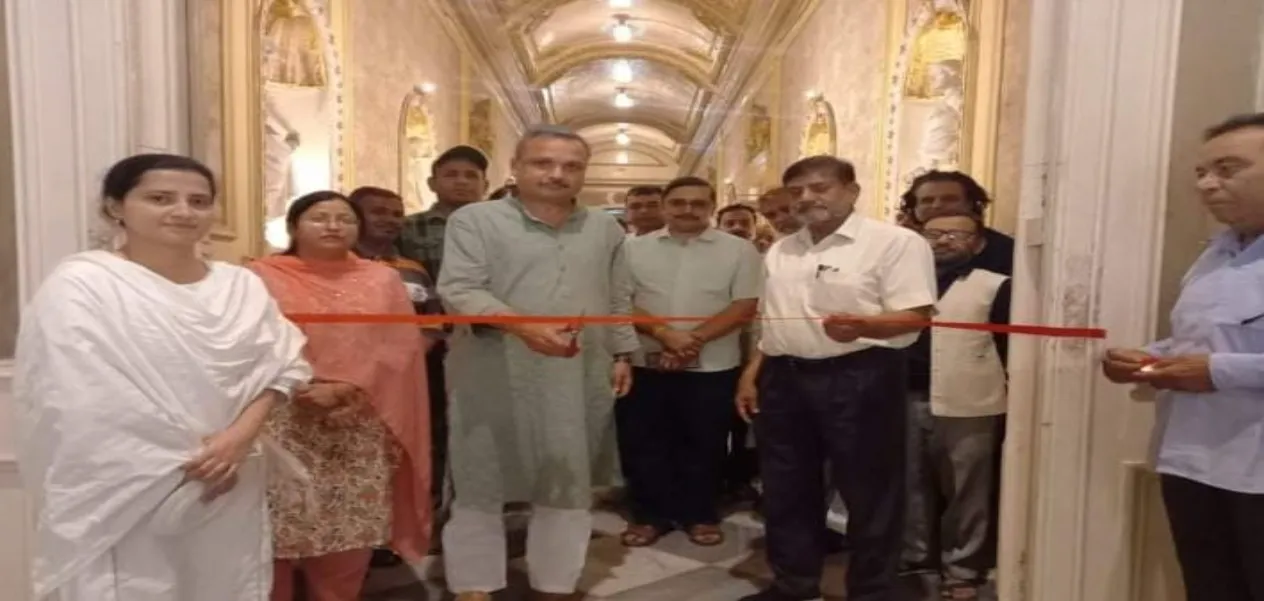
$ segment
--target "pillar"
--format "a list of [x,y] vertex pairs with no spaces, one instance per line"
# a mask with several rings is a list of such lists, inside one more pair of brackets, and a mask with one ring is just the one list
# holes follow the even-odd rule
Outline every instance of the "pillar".
[[[17,268],[17,288],[0,291],[23,302],[30,299],[42,279],[66,256],[88,248],[90,229],[99,211],[99,182],[109,166],[126,155],[143,150],[183,151],[187,143],[184,86],[184,3],[172,0],[7,0],[3,9],[8,119],[5,126],[12,126],[11,160],[0,166],[0,183],[13,189],[0,191],[15,198],[16,258],[0,253],[1,269]],[[0,356],[0,533],[0,588],[6,601],[27,601],[30,597],[28,571],[30,544],[27,515],[30,510],[17,476],[12,435],[11,359]]]

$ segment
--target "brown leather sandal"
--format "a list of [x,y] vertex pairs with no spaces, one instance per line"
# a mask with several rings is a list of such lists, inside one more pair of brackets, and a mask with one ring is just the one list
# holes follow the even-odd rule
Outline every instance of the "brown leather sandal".
[[943,583],[940,587],[940,597],[946,601],[976,601],[979,597],[979,587],[970,582],[955,580],[951,580]]
[[642,525],[629,525],[621,535],[621,541],[624,546],[629,547],[645,547],[650,546],[657,542],[666,532],[652,525]]
[[724,531],[717,525],[711,524],[697,524],[688,529],[687,534],[690,541],[696,545],[707,547],[716,546],[723,543],[725,539]]

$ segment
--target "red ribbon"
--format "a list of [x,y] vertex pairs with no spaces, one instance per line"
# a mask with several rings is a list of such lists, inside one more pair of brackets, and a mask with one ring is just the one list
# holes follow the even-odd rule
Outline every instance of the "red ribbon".
[[[602,315],[564,316],[484,315],[413,315],[391,314],[308,314],[287,314],[290,320],[299,324],[407,324],[423,326],[464,325],[556,324],[576,326],[593,325],[659,324],[671,322],[701,323],[711,318],[696,316]],[[924,327],[979,331],[995,333],[1059,338],[1104,339],[1107,331],[1100,328],[1064,327],[1022,324],[1000,324],[936,321],[932,320],[917,324]],[[814,317],[789,317],[785,318],[757,318],[766,321],[793,320],[820,320]]]

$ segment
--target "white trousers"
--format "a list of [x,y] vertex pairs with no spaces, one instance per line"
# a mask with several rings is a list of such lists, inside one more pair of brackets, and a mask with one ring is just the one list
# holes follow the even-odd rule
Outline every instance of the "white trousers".
[[[455,506],[443,531],[444,566],[448,589],[454,593],[498,591],[507,587],[507,545],[503,515]],[[589,510],[563,509],[534,506],[528,526],[526,559],[531,587],[537,592],[563,594],[574,593],[584,565],[593,524],[592,514]]]

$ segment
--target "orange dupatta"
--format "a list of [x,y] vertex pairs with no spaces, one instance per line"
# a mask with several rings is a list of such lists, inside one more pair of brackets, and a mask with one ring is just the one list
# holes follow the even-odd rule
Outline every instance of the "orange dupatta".
[[[316,379],[350,383],[365,392],[371,404],[403,452],[392,480],[392,548],[412,563],[424,558],[429,548],[431,533],[431,448],[427,385],[422,335],[416,326],[404,324],[309,324],[300,326],[309,341],[303,352],[313,368]],[[251,262],[246,266],[260,276],[284,313],[317,313],[413,314],[414,308],[395,269],[350,255],[341,261],[304,260],[291,255],[275,255]]]

